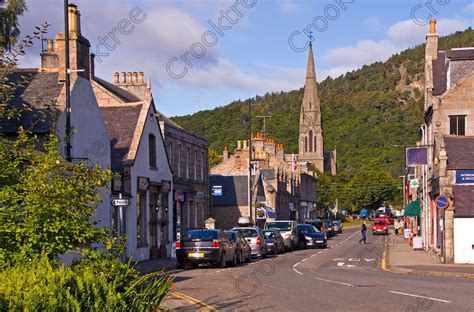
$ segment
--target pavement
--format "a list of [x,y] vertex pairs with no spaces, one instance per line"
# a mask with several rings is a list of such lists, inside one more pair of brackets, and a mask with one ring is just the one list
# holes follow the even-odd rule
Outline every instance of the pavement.
[[157,260],[151,260],[141,261],[137,262],[136,267],[140,273],[141,274],[147,274],[149,273],[162,271],[169,272],[174,271],[176,268],[176,260],[172,259],[159,259]]
[[396,238],[396,242],[394,241],[386,246],[388,255],[387,264],[387,269],[395,272],[419,275],[444,276],[474,278],[474,264],[441,264],[439,257],[435,253],[422,250],[414,250],[408,243],[408,239],[402,238],[404,237],[391,235],[391,238]]
[[356,229],[345,229],[343,233],[329,240],[328,248],[299,250],[276,256],[271,256],[264,260],[256,260],[236,267],[216,268],[209,266],[200,266],[194,269],[178,270],[173,274],[177,289],[163,304],[160,308],[180,311],[213,310],[252,311],[256,310],[281,311],[305,311],[312,310],[325,311],[423,311],[473,311],[474,301],[472,294],[474,284],[472,279],[444,276],[423,276],[390,272],[381,268],[386,258],[385,245],[392,246],[398,240],[384,236],[374,236],[368,232],[367,244],[359,244],[360,232]]

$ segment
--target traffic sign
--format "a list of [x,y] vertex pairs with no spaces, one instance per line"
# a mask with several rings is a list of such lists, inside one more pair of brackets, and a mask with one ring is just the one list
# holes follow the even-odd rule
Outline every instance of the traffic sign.
[[444,209],[448,207],[449,205],[449,200],[445,196],[441,195],[436,198],[435,203],[438,209]]
[[113,199],[112,201],[112,205],[117,206],[128,206],[129,204],[129,200],[127,199]]

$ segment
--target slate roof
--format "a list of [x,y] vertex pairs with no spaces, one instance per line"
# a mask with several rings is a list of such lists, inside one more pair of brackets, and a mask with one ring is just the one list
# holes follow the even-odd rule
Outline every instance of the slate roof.
[[446,61],[446,51],[439,51],[437,59],[433,61],[433,95],[442,95],[446,91],[447,87],[447,76],[448,64]]
[[448,58],[451,60],[473,60],[474,58],[474,47],[469,47],[467,48],[454,48],[449,50],[448,53]]
[[248,177],[244,175],[229,176],[217,175],[209,175],[209,185],[211,186],[218,185],[222,186],[222,196],[213,196],[213,206],[239,205],[248,205]]
[[137,124],[143,104],[138,103],[135,105],[105,106],[99,107],[111,142],[111,155],[112,153],[111,165],[113,171],[122,171],[127,158],[128,153],[131,146]]
[[453,190],[455,210],[454,217],[474,217],[474,207],[472,204],[474,201],[474,185],[454,185]]
[[33,69],[31,71],[27,70],[16,71],[10,78],[11,82],[22,85],[17,89],[13,98],[9,103],[13,108],[31,108],[27,111],[24,111],[19,118],[13,119],[0,119],[0,132],[5,133],[16,133],[20,126],[33,132],[39,134],[49,133],[52,127],[54,128],[53,122],[54,120],[57,100],[63,88],[64,84],[58,82],[58,72],[43,72]]
[[474,169],[474,137],[470,136],[444,136],[444,140],[446,145],[447,157],[447,169]]

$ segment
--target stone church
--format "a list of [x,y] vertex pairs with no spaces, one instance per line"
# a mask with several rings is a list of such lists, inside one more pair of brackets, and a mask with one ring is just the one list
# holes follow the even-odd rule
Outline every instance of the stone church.
[[[212,168],[209,178],[210,187],[219,189],[219,194],[211,197],[211,217],[216,220],[216,228],[229,228],[236,225],[240,217],[248,218],[260,225],[268,219],[293,220],[300,222],[316,217],[317,173],[310,170],[313,164],[319,171],[336,173],[336,152],[323,153],[323,136],[320,103],[317,87],[312,45],[310,43],[304,94],[301,109],[299,127],[299,154],[285,154],[283,144],[276,143],[272,137],[265,137],[264,133],[251,134],[250,143],[246,140],[238,140],[233,155],[229,155],[227,146],[223,153],[223,162]],[[250,153],[252,168],[250,183],[250,207],[249,204],[249,157]]]

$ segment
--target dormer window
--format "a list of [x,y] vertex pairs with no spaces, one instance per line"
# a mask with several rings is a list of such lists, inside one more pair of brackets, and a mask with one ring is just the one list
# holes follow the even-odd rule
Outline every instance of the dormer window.
[[151,169],[155,169],[157,168],[156,155],[156,138],[153,134],[149,134],[149,165]]

